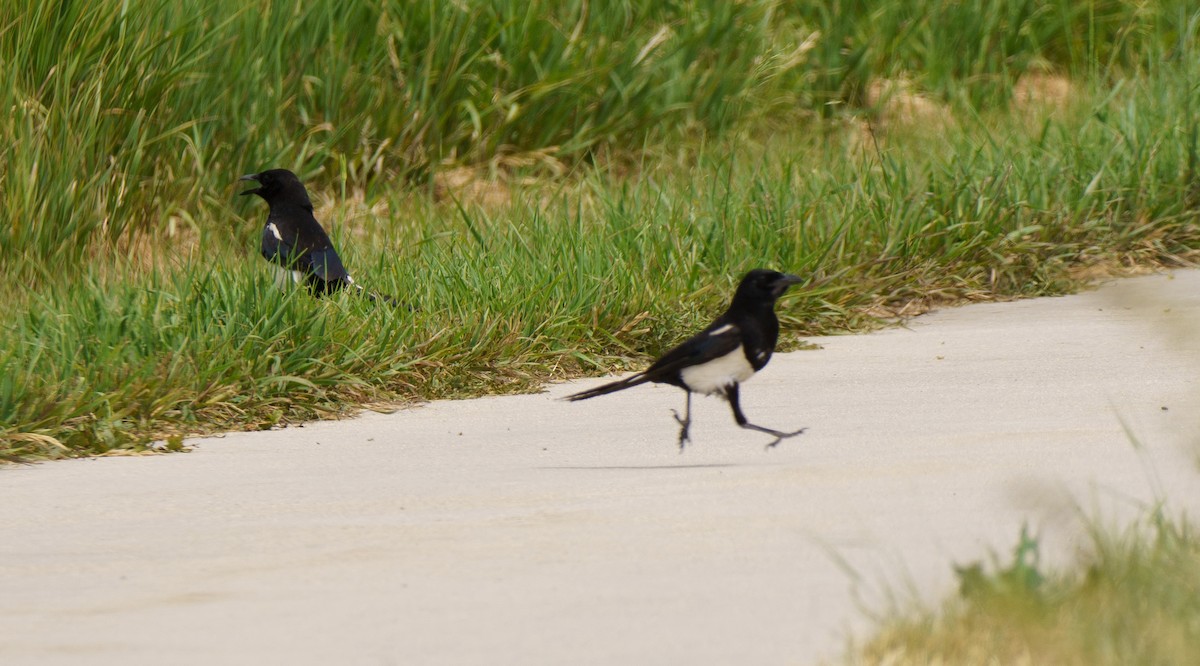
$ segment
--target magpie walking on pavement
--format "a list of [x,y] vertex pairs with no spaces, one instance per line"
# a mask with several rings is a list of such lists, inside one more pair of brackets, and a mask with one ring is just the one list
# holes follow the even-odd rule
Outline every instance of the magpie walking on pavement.
[[682,388],[687,394],[685,415],[681,418],[675,410],[671,411],[681,428],[678,441],[681,451],[689,439],[690,414],[692,393],[722,395],[729,403],[738,426],[775,436],[766,448],[775,447],[781,440],[804,433],[805,428],[792,432],[785,432],[749,423],[739,404],[739,386],[767,364],[777,344],[779,325],[774,309],[775,301],[792,285],[802,282],[800,277],[771,270],[757,269],[749,272],[741,281],[728,309],[701,332],[664,354],[645,371],[617,381],[567,396],[565,400],[578,401],[622,390],[648,382],[664,383]]
[[314,217],[312,204],[304,186],[293,172],[285,169],[273,169],[240,177],[239,181],[252,181],[258,184],[257,188],[244,191],[241,195],[257,195],[268,203],[269,213],[263,230],[260,249],[262,256],[270,262],[275,270],[277,284],[284,288],[290,283],[304,283],[314,295],[323,296],[344,288],[350,288],[358,291],[373,301],[380,300],[392,305],[397,303],[392,297],[370,291],[357,284],[348,272],[325,231]]

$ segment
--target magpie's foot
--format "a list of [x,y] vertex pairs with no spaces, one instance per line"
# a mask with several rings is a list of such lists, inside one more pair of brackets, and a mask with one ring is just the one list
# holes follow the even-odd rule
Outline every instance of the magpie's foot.
[[690,424],[690,419],[685,419],[679,416],[675,410],[671,410],[674,418],[681,427],[679,435],[678,444],[681,454],[690,438],[689,432]]
[[775,439],[765,445],[765,449],[771,449],[778,445],[782,440],[803,434],[808,428],[802,428],[793,432],[784,432],[771,429],[750,424],[745,424],[744,427],[775,436]]

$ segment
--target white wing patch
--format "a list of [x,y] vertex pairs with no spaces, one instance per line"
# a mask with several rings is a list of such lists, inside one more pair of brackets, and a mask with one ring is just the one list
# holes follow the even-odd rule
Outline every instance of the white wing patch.
[[746,356],[743,347],[739,345],[736,349],[727,354],[706,363],[685,368],[680,373],[684,384],[692,391],[706,395],[720,391],[733,384],[746,381],[755,373]]
[[726,324],[708,333],[711,336],[716,336],[725,333],[734,329],[734,326],[731,324]]
[[286,289],[292,284],[301,284],[304,280],[304,275],[301,271],[288,270],[272,263],[270,267],[273,273],[274,282],[277,287],[282,290]]
[[272,234],[276,239],[282,241],[283,239],[281,234],[277,227],[274,223],[268,223],[267,228]]

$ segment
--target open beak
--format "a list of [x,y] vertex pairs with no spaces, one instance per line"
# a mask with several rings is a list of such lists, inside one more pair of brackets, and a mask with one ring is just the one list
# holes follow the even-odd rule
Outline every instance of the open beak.
[[803,283],[805,280],[797,275],[791,274],[785,274],[776,281],[774,290],[777,295],[782,295],[790,286]]
[[[257,174],[249,174],[241,176],[238,180],[241,181],[246,181],[259,182]],[[262,188],[255,188],[253,189],[247,190],[240,193],[241,196],[248,195],[258,193]]]

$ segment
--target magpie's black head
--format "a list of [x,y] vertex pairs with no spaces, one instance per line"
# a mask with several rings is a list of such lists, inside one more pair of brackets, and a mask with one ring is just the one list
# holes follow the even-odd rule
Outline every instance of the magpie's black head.
[[754,302],[772,304],[791,286],[803,282],[803,279],[795,275],[781,273],[773,270],[761,269],[755,269],[746,274],[739,284],[734,301]]
[[305,187],[294,173],[285,169],[272,169],[255,174],[250,174],[240,177],[239,181],[252,181],[258,183],[258,187],[242,192],[241,195],[255,194],[266,200],[269,204],[279,202],[289,202],[311,206]]

